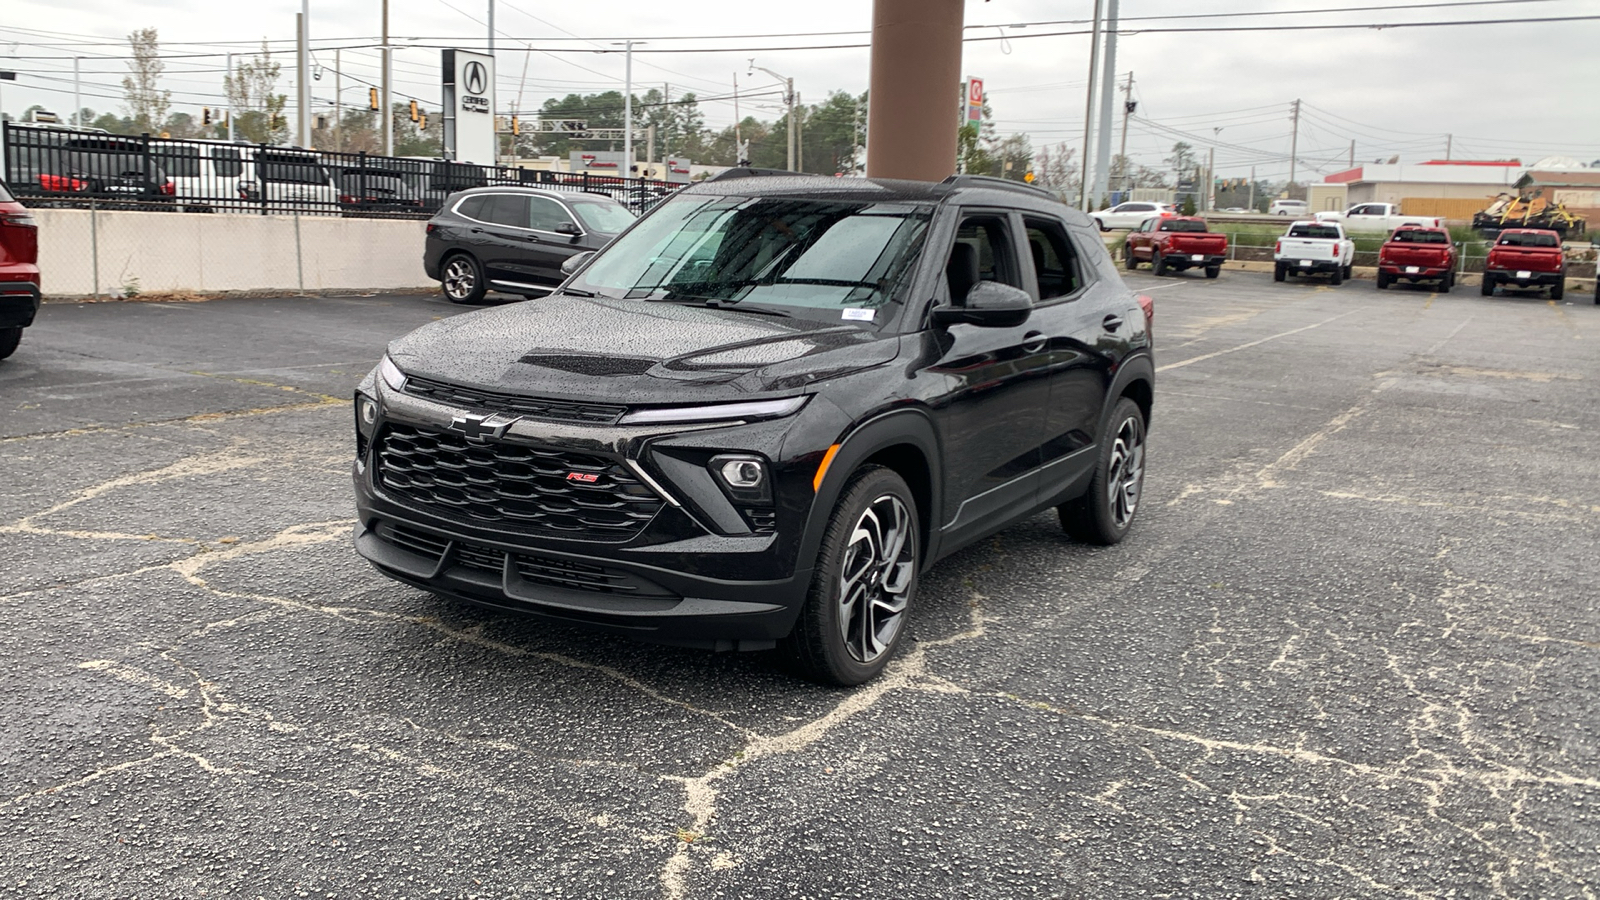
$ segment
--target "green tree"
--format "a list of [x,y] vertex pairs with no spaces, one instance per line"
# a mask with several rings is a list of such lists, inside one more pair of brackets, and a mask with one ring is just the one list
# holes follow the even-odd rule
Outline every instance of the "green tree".
[[1026,134],[1014,134],[998,142],[993,151],[993,170],[990,174],[1017,181],[1022,181],[1032,165],[1033,153],[1030,141]]
[[860,166],[860,129],[865,126],[866,93],[859,96],[835,90],[823,103],[804,107],[799,118],[802,124],[800,166],[803,171],[827,175],[856,172]]
[[274,93],[282,65],[273,61],[265,40],[260,53],[235,66],[234,75],[224,75],[224,89],[234,113],[234,128],[236,137],[259,143],[287,142],[289,133],[287,118],[284,114],[287,102],[286,94]]
[[160,58],[158,32],[153,27],[131,32],[128,36],[133,58],[127,62],[131,73],[122,80],[126,105],[136,130],[142,133],[159,131],[161,125],[166,121],[171,102],[170,91],[159,89],[158,85],[165,66]]
[[[553,98],[546,100],[537,117],[544,122],[582,121],[590,128],[622,128],[624,113],[624,99],[621,91],[609,91],[590,95],[570,94],[559,100]],[[565,157],[574,149],[621,149],[621,141],[616,142],[616,147],[600,147],[596,142],[570,139],[562,132],[539,132],[522,137],[531,139],[524,142],[519,139],[519,153],[524,145],[528,147],[529,155],[554,155]]]
[[1185,173],[1195,165],[1196,158],[1192,146],[1185,142],[1180,141],[1173,146],[1171,155],[1164,159],[1165,163],[1174,169],[1179,181],[1183,180]]

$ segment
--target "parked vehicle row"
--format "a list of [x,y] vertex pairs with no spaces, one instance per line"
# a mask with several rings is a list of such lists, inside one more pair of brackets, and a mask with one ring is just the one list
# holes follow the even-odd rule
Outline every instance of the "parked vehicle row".
[[1382,290],[1397,282],[1417,283],[1430,281],[1435,283],[1439,292],[1448,293],[1453,288],[1458,260],[1457,251],[1449,233],[1444,228],[1403,225],[1395,230],[1380,249],[1376,280],[1378,289]]
[[1216,279],[1227,257],[1228,241],[1226,234],[1208,232],[1206,220],[1196,217],[1149,218],[1127,236],[1124,246],[1124,263],[1132,271],[1142,262],[1148,262],[1154,275],[1161,276],[1169,271],[1180,272],[1190,268],[1203,268],[1207,279]]

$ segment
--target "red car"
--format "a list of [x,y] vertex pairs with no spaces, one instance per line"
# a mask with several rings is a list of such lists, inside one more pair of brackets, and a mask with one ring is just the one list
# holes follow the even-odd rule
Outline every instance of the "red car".
[[1197,217],[1174,217],[1170,218],[1152,218],[1128,234],[1124,247],[1125,266],[1131,270],[1147,260],[1151,265],[1153,275],[1161,276],[1171,270],[1181,271],[1191,267],[1204,268],[1206,278],[1217,278],[1227,255],[1227,235],[1208,232],[1205,220]]
[[15,200],[4,182],[0,182],[0,360],[10,356],[19,344],[23,329],[32,324],[41,303],[40,279],[37,263],[38,242],[36,221],[28,210]]
[[1522,289],[1548,289],[1550,299],[1563,299],[1566,273],[1566,262],[1560,233],[1552,230],[1531,229],[1508,229],[1500,232],[1487,258],[1481,288],[1483,296],[1493,295],[1496,286],[1514,287]]
[[1437,281],[1439,293],[1448,293],[1453,285],[1457,258],[1455,247],[1448,232],[1443,228],[1403,225],[1394,231],[1380,250],[1376,287],[1381,290],[1398,281],[1410,282]]

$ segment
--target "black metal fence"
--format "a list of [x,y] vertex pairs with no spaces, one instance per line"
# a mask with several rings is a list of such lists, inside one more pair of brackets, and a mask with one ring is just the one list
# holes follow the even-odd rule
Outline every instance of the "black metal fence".
[[426,218],[438,210],[450,194],[464,189],[494,185],[518,185],[608,195],[641,213],[682,185],[646,179],[471,164],[440,159],[331,152],[241,142],[116,135],[96,130],[5,123],[0,128],[4,160],[3,177],[15,194],[32,206],[73,207],[214,213],[333,215],[364,217]]

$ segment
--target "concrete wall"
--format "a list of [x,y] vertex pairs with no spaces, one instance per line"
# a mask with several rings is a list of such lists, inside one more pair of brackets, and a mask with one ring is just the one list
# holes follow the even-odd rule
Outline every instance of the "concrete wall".
[[39,228],[41,280],[47,296],[86,296],[95,292],[97,266],[101,294],[119,293],[135,284],[139,293],[341,289],[360,290],[413,288],[431,285],[422,268],[425,222],[413,220],[345,219],[337,216],[299,216],[271,216],[228,213],[198,214],[57,209],[33,209]]

